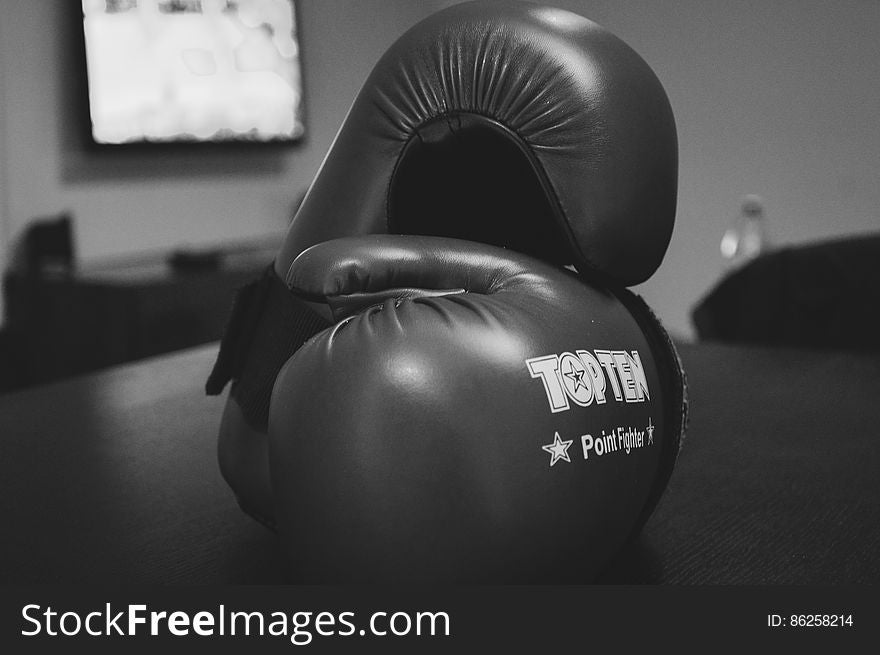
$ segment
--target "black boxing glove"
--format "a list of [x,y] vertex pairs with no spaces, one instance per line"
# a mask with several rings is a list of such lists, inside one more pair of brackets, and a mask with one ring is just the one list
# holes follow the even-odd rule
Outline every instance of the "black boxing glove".
[[382,56],[356,98],[278,253],[276,271],[283,278],[290,263],[305,247],[334,238],[367,233],[426,234],[466,239],[507,247],[560,264],[598,272],[628,286],[646,281],[660,265],[671,238],[676,208],[678,147],[674,118],[666,93],[652,69],[630,46],[599,25],[570,11],[524,2],[461,2],[430,16],[406,32]]
[[574,274],[500,248],[452,239],[385,235],[337,239],[309,248],[292,263],[286,282],[292,293],[327,306],[338,322],[310,340],[285,363],[274,386],[269,421],[269,458],[277,524],[296,581],[316,583],[380,582],[587,583],[642,523],[655,504],[671,473],[683,429],[686,409],[683,376],[670,341],[645,306],[629,292],[587,283]]

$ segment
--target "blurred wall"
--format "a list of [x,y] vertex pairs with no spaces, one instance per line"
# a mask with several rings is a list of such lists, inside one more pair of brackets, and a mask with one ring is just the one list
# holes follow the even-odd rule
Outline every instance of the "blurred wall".
[[[9,230],[8,207],[8,184],[6,148],[6,114],[5,91],[5,74],[4,57],[0,54],[0,273],[6,269],[8,244],[10,240],[8,234]],[[3,328],[3,318],[5,313],[3,293],[0,291],[0,328]],[[5,22],[0,21],[0,53],[2,53],[5,41],[4,32]]]
[[[744,194],[762,195],[772,239],[783,245],[880,229],[880,3],[875,0],[739,0],[543,0],[547,4],[567,8],[598,22],[630,44],[651,65],[667,90],[676,116],[680,143],[679,209],[673,240],[660,272],[638,289],[659,314],[670,330],[680,336],[693,337],[689,310],[723,273],[719,242],[727,222],[737,214]],[[441,0],[437,6],[456,4]]]
[[82,29],[76,17],[77,0],[3,0],[0,35],[0,266],[8,264],[9,246],[29,219],[69,210],[74,216],[76,249],[82,261],[176,247],[181,244],[208,245],[240,239],[257,239],[284,230],[295,201],[315,174],[351,102],[376,60],[396,37],[434,8],[429,0],[299,0],[297,4],[304,75],[307,137],[301,145],[278,149],[241,148],[214,152],[142,152],[95,153],[87,150],[77,122],[78,108],[77,69],[76,30]]

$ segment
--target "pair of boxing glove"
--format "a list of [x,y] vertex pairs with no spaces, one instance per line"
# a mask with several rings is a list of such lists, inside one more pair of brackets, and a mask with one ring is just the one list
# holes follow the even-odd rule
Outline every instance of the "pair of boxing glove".
[[246,512],[279,532],[293,582],[588,582],[640,528],[656,505],[671,474],[687,418],[684,377],[674,347],[650,309],[625,286],[648,278],[662,260],[674,223],[677,150],[674,123],[666,96],[652,71],[627,45],[595,24],[568,12],[519,2],[476,2],[452,6],[417,25],[389,49],[363,87],[266,276],[241,292],[208,388],[214,394],[233,381],[219,433],[220,468]]

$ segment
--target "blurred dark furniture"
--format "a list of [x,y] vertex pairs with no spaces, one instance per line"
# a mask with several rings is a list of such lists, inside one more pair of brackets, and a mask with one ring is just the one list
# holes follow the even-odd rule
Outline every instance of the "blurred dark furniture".
[[757,344],[840,349],[880,349],[880,233],[782,249],[761,256],[721,280],[694,308],[692,317],[699,339]]
[[[880,387],[880,354],[698,344],[679,347],[691,388],[691,424],[667,492],[637,540],[606,570],[600,581],[611,584],[742,585],[877,585],[880,581],[880,442],[877,438],[880,410],[875,391]],[[241,512],[216,463],[216,434],[224,396],[206,397],[203,387],[217,353],[216,343],[91,375],[0,397],[0,480],[0,519],[6,528],[0,543],[0,583],[133,584],[272,584],[286,582],[277,537]]]
[[64,213],[57,216],[33,220],[25,231],[19,248],[21,252],[16,254],[23,260],[19,263],[20,270],[31,276],[48,275],[68,275],[73,272],[76,262],[75,251],[73,243],[73,222],[70,214]]
[[0,350],[1,364],[7,369],[6,390],[44,383],[126,362],[217,340],[221,336],[236,290],[259,275],[272,260],[275,251],[262,247],[247,247],[200,253],[180,252],[147,260],[126,262],[67,271],[29,267],[7,273],[4,280],[6,327]]

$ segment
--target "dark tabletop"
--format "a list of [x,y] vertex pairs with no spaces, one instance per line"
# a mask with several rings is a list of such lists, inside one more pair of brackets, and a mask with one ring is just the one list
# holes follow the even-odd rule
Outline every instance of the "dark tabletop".
[[[797,351],[700,344],[680,346],[690,385],[691,417],[687,438],[667,493],[640,537],[617,558],[599,581],[608,583],[876,585],[880,573],[880,354]],[[216,436],[224,399],[204,396],[203,387],[218,347],[214,344],[39,388],[0,397],[0,512],[3,528],[0,543],[0,583],[244,584],[285,582],[276,536],[242,513],[220,475],[216,459]]]

